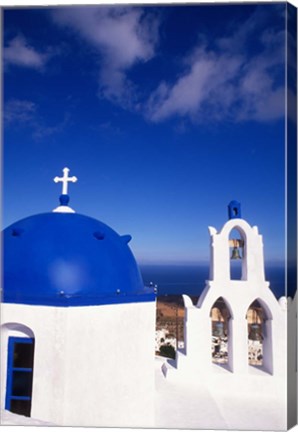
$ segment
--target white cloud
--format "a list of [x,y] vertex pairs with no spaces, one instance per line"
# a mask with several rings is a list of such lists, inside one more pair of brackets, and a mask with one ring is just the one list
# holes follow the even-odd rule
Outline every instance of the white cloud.
[[39,141],[47,137],[62,133],[68,125],[70,120],[70,117],[68,113],[66,113],[63,118],[58,122],[53,125],[49,125],[45,123],[47,122],[41,120],[39,121],[32,122],[31,127],[32,125],[32,136],[35,140]]
[[36,105],[32,101],[24,100],[13,99],[4,104],[4,123],[22,122],[20,123],[31,121],[34,117],[36,110]]
[[7,46],[3,48],[3,56],[5,65],[15,65],[39,70],[43,68],[48,59],[49,55],[44,53],[40,53],[31,46],[28,43],[23,36],[17,36],[10,41]]
[[148,103],[148,110],[149,118],[153,121],[160,121],[174,115],[189,116],[194,119],[203,114],[208,115],[211,105],[216,104],[221,111],[226,110],[226,105],[231,103],[230,100],[235,90],[229,85],[229,81],[238,74],[241,66],[241,57],[235,57],[215,56],[201,50],[197,52],[197,57],[190,66],[189,70],[177,79],[175,83],[170,85],[163,82],[151,96]]
[[69,115],[67,112],[61,121],[53,125],[49,125],[39,114],[38,106],[34,102],[27,100],[12,99],[4,103],[4,125],[7,127],[11,126],[18,127],[25,127],[31,130],[32,136],[37,141],[49,136],[54,135],[63,131],[69,122]]
[[139,62],[147,62],[154,54],[154,50],[157,39],[157,21],[149,15],[145,16],[143,12],[140,8],[124,8],[118,7],[74,7],[57,10],[53,15],[54,21],[59,24],[70,28],[77,33],[96,49],[100,66],[99,81],[100,95],[114,102],[127,105],[128,101],[132,101],[135,89],[133,83],[128,80],[126,71]]
[[[261,31],[258,27],[267,28],[264,24],[264,16],[257,12],[229,36],[213,41],[213,49],[208,48],[206,38],[199,38],[204,41],[197,47],[193,51],[183,62],[187,64],[182,74],[178,76],[174,82],[162,82],[150,96],[146,109],[148,119],[155,122],[160,122],[173,116],[184,117],[189,117],[195,122],[228,120],[235,121],[255,120],[260,121],[270,121],[284,116],[285,97],[283,84],[277,84],[276,77],[281,75],[281,70],[284,64],[284,35],[282,31],[265,30]],[[249,55],[246,45],[253,33],[259,30],[261,35],[259,49],[251,50]]]
[[[138,93],[138,89],[129,74],[135,65],[149,61],[155,54],[158,37],[159,20],[142,8],[108,7],[89,7],[58,8],[53,14],[54,23],[69,29],[79,38],[87,42],[95,54],[99,70],[99,96],[107,99],[124,107],[144,114],[149,121],[160,122],[175,116],[183,119],[190,118],[193,122],[214,121],[245,121],[249,120],[270,121],[282,117],[284,113],[284,87],[280,82],[284,60],[284,32],[273,28],[270,22],[270,16],[259,7],[244,23],[230,23],[229,31],[212,41],[212,45],[208,45],[207,35],[198,35],[198,44],[180,60],[184,70],[171,81],[161,81],[155,90],[148,96],[146,102],[141,102],[146,96],[146,86],[142,90],[142,96]],[[252,42],[258,34],[257,47],[252,47]]]

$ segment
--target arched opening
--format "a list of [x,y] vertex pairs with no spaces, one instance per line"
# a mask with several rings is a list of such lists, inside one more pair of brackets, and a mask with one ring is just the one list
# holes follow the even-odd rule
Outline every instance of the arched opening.
[[260,301],[256,300],[249,306],[246,317],[248,329],[248,361],[249,365],[265,370],[268,372],[272,373],[272,336],[271,321],[265,309],[262,305]]
[[223,365],[227,365],[229,362],[229,323],[231,316],[230,312],[223,298],[219,297],[213,305],[210,312],[212,333],[211,338],[211,348],[212,362],[216,364]]
[[2,367],[5,375],[2,375],[2,382],[6,382],[5,397],[5,409],[14,413],[30,417],[31,411],[33,377],[34,357],[34,343],[35,341],[33,332],[29,328],[18,323],[9,323],[2,326],[1,332],[2,346]]
[[230,231],[229,238],[229,245],[230,267],[230,280],[246,280],[246,246],[244,236],[239,229],[234,228]]

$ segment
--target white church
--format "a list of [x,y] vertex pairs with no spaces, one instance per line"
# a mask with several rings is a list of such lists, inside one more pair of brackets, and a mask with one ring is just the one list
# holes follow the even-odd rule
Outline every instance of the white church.
[[[77,426],[220,429],[284,430],[298,422],[295,407],[297,370],[296,365],[296,299],[282,297],[277,301],[271,290],[264,271],[263,239],[256,226],[250,226],[241,216],[240,204],[233,200],[229,205],[229,219],[220,230],[210,227],[210,275],[196,305],[187,295],[183,295],[185,311],[184,330],[184,348],[177,351],[175,361],[155,355],[156,293],[153,287],[144,286],[138,265],[128,245],[131,236],[118,234],[102,222],[77,213],[69,206],[68,183],[77,181],[77,177],[69,177],[69,169],[65,167],[63,177],[55,177],[54,182],[62,182],[60,205],[51,212],[30,216],[14,223],[3,231],[3,287],[1,294],[1,424]],[[249,340],[253,339],[258,345],[259,353],[255,365],[249,360]],[[230,263],[231,253],[233,258],[241,258],[240,277],[234,278]],[[212,345],[212,339],[217,340],[216,351]],[[224,341],[224,354],[220,345]]]

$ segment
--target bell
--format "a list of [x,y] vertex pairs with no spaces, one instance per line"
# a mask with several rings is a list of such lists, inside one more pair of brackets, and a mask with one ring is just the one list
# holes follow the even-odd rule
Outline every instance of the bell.
[[234,260],[241,259],[241,256],[238,248],[236,247],[234,247],[232,251],[231,260]]
[[251,325],[249,336],[249,339],[255,341],[262,341],[262,332],[261,325],[256,323],[255,323]]

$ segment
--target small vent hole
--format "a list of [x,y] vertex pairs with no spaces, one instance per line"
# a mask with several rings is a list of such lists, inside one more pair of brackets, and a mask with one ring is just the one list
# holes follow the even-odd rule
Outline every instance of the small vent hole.
[[105,237],[104,233],[97,231],[93,233],[94,237],[98,240],[103,240]]
[[13,228],[11,235],[15,237],[17,237],[21,236],[24,231],[23,229],[15,228],[14,230]]

